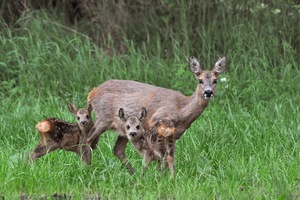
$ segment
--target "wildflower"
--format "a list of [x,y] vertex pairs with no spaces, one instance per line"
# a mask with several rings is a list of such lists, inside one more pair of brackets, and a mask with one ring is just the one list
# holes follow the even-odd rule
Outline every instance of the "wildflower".
[[221,78],[220,81],[222,82],[226,82],[226,78]]

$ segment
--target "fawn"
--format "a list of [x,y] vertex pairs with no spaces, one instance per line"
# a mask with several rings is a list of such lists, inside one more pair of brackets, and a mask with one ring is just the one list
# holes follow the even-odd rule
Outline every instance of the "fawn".
[[[127,110],[129,115],[139,112],[139,108],[146,107],[148,113],[146,118],[142,122],[143,127],[147,130],[151,127],[160,119],[168,119],[172,121],[176,128],[174,134],[175,140],[179,139],[182,135],[202,113],[208,105],[210,100],[215,94],[218,76],[225,71],[226,65],[226,57],[220,57],[216,62],[211,70],[203,70],[198,60],[193,56],[189,58],[189,70],[195,75],[197,82],[197,86],[195,92],[190,96],[185,96],[180,92],[152,85],[128,80],[109,80],[103,83],[89,92],[87,99],[92,106],[96,116],[95,125],[83,140],[83,143],[93,146],[93,144],[98,143],[101,134],[108,130],[113,130],[118,133],[118,137],[113,149],[114,154],[127,168],[132,175],[135,171],[126,158],[125,154],[125,150],[128,140],[125,134],[125,128],[121,119],[117,117],[120,108]],[[83,146],[83,159],[89,162],[92,160],[91,148]]]
[[145,131],[142,126],[142,122],[145,118],[147,114],[146,108],[142,108],[140,115],[140,117],[126,115],[123,108],[120,108],[119,112],[119,116],[121,120],[126,124],[124,124],[126,131],[126,136],[132,143],[144,160],[144,167],[146,168],[149,162],[153,160],[157,160],[159,164],[158,168],[161,172],[161,164],[167,165],[171,171],[173,178],[174,176],[174,159],[175,143],[174,134],[175,130],[174,123],[169,120],[163,119],[158,120],[153,127]]
[[[78,156],[82,157],[80,145],[83,136],[90,131],[94,124],[91,115],[92,108],[90,104],[87,108],[83,108],[79,109],[71,103],[68,103],[69,110],[72,114],[76,116],[77,123],[69,123],[57,118],[48,118],[38,122],[36,128],[40,134],[40,139],[39,143],[35,149],[31,151],[30,156],[31,160],[34,160],[43,156],[47,153],[49,153],[58,149],[62,149],[68,151],[75,152]],[[89,162],[85,164],[90,164]]]

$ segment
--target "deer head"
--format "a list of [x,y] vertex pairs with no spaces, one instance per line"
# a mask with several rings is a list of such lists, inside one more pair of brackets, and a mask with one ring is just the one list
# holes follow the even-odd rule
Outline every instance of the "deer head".
[[80,127],[80,128],[84,128],[85,126],[93,124],[93,122],[91,116],[92,107],[89,103],[88,108],[81,108],[79,109],[74,105],[70,102],[69,101],[68,106],[69,110],[72,114],[76,116],[77,122]]
[[200,92],[202,96],[206,99],[208,99],[214,96],[214,93],[216,88],[217,80],[219,74],[223,73],[226,67],[226,57],[220,57],[217,61],[213,67],[211,71],[205,70],[202,69],[199,62],[196,58],[192,56],[189,60],[189,68],[191,72],[195,75],[198,81],[200,88]]
[[124,123],[125,121],[125,127],[126,135],[129,140],[132,140],[141,136],[144,132],[143,126],[142,125],[142,121],[146,118],[147,112],[145,108],[142,108],[139,117],[135,116],[129,116],[126,114],[125,113],[123,108],[120,108],[119,111],[119,117]]

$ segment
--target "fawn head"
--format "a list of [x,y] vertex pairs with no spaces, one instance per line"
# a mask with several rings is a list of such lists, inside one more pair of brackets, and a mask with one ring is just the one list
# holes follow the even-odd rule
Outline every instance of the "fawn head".
[[123,108],[120,108],[119,111],[119,117],[124,123],[125,121],[125,127],[126,135],[129,140],[132,140],[141,136],[144,132],[143,126],[142,125],[142,121],[146,118],[147,112],[145,108],[142,108],[139,117],[135,116],[128,116],[125,113]]
[[92,107],[89,103],[88,108],[81,108],[79,109],[70,102],[69,101],[68,106],[69,110],[72,114],[76,116],[77,122],[78,124],[81,129],[89,125],[93,124],[92,118],[91,117]]
[[169,120],[161,119],[157,121],[155,125],[156,129],[157,129],[157,133],[159,136],[168,137],[172,135],[174,135],[175,131],[175,127],[173,122]]
[[219,74],[223,73],[226,67],[226,57],[220,57],[215,64],[211,71],[207,70],[203,70],[199,62],[195,57],[191,56],[189,60],[189,68],[191,72],[195,75],[198,81],[200,88],[200,92],[202,96],[206,99],[208,99],[214,96],[215,88],[216,90],[217,79]]

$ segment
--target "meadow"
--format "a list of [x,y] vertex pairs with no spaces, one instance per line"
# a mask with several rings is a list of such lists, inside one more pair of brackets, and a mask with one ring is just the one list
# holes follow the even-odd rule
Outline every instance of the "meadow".
[[[285,15],[272,10],[261,15],[250,17],[246,20],[228,19],[221,10],[217,18],[209,24],[199,25],[196,32],[192,32],[182,15],[180,24],[182,32],[175,33],[165,32],[161,35],[148,32],[146,40],[137,42],[132,38],[124,36],[121,41],[126,50],[121,53],[109,54],[106,50],[114,47],[113,41],[108,39],[106,44],[100,47],[83,34],[65,27],[53,21],[47,13],[37,12],[25,16],[18,22],[19,26],[12,28],[0,22],[0,101],[0,198],[5,199],[175,199],[300,199],[300,137],[299,74],[300,70],[299,33],[299,10],[293,15]],[[196,88],[197,81],[188,69],[188,58],[191,54],[196,56],[205,69],[210,69],[222,54],[228,58],[226,72],[219,77],[216,94],[204,112],[176,143],[175,164],[175,179],[159,174],[156,163],[152,163],[143,175],[142,160],[131,144],[126,147],[126,155],[137,172],[131,176],[111,152],[117,137],[116,133],[109,131],[102,135],[98,147],[93,153],[93,163],[86,167],[74,153],[56,150],[32,163],[27,160],[28,153],[38,144],[39,136],[35,128],[36,123],[42,119],[50,117],[57,117],[70,122],[76,122],[66,107],[69,100],[79,107],[85,107],[88,92],[94,87],[109,79],[122,79],[135,80],[179,91],[186,95],[191,95]],[[198,40],[191,40],[187,37],[191,34]]]

